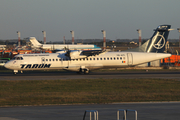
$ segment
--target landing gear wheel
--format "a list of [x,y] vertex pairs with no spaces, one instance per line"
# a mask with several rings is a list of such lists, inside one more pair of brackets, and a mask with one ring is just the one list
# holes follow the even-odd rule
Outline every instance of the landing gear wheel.
[[12,73],[15,75],[17,75],[17,72]]
[[14,73],[12,74],[16,75],[18,72],[18,70],[14,70]]
[[80,70],[79,72],[75,72],[78,74],[81,74]]
[[84,74],[89,74],[90,71],[86,69],[84,70]]
[[75,73],[79,74],[82,74],[83,69],[82,71],[81,67],[78,72]]

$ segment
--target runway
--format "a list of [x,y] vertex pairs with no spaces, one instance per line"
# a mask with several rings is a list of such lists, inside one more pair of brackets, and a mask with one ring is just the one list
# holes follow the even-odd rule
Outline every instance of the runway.
[[[180,103],[176,102],[172,102],[174,103],[131,103],[111,104],[103,104],[83,105],[64,105],[44,106],[32,106],[12,107],[6,107],[0,108],[0,120],[83,120],[83,117],[85,110],[97,110],[99,114],[99,120],[117,120],[116,117],[116,113],[118,109],[128,109],[137,110],[137,116],[138,120],[178,120],[180,117]],[[134,120],[134,113],[132,112],[128,112],[127,117],[127,119],[132,120]],[[88,115],[86,119],[87,120],[89,120],[89,113],[86,114]],[[120,117],[122,120],[122,113],[120,113]],[[92,120],[94,120],[93,117],[92,115]]]
[[[159,102],[157,103],[128,103],[106,104],[99,104],[65,105],[57,105],[35,106],[28,106],[6,107],[0,107],[0,120],[47,120],[51,119],[56,120],[83,120],[84,110],[97,110],[99,113],[99,120],[116,120],[116,113],[118,109],[130,109],[137,110],[138,114],[138,120],[176,120],[180,118],[180,102]],[[147,78],[172,79],[180,80],[180,71],[149,71],[144,70],[140,71],[94,71],[87,75],[81,74],[76,74],[75,72],[61,71],[42,72],[38,71],[29,72],[25,72],[22,74],[13,75],[11,72],[4,72],[0,73],[0,80],[57,80],[80,79],[99,79],[97,78],[104,79],[118,79],[122,78],[126,79]],[[134,119],[134,113],[128,113],[128,117]],[[89,120],[89,112],[87,117],[86,120]]]
[[15,75],[11,72],[4,72],[0,73],[0,80],[58,80],[77,79],[100,79],[98,78],[105,79],[117,79],[122,78],[127,79],[146,78],[150,78],[169,79],[179,79],[180,81],[180,71],[149,71],[143,70],[141,71],[94,71],[89,74],[77,74],[76,72],[62,71],[47,71],[43,72],[37,71],[26,71],[23,73],[19,73],[16,75]]

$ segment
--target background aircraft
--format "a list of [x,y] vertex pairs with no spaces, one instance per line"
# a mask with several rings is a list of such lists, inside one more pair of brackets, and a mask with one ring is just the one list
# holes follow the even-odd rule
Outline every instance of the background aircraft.
[[63,50],[67,49],[72,50],[101,50],[101,48],[96,46],[97,45],[79,45],[65,44],[42,44],[37,41],[35,37],[30,37],[29,39],[33,46],[33,47],[38,48],[44,49],[55,50]]

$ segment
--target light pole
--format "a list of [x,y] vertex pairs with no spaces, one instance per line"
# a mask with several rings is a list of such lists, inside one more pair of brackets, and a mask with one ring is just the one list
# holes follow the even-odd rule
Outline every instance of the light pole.
[[42,31],[42,32],[44,36],[44,44],[46,44],[46,31]]
[[74,44],[74,31],[70,31],[72,35],[72,44]]
[[141,31],[142,30],[138,29],[137,30],[139,34],[139,46],[141,46]]
[[103,50],[107,49],[106,48],[106,31],[105,30],[101,30],[101,31],[103,34]]
[[65,35],[63,38],[63,42],[65,45]]
[[20,33],[21,32],[17,31],[18,37],[18,47],[20,47]]
[[180,51],[180,28],[177,28],[177,29],[179,33],[179,53]]

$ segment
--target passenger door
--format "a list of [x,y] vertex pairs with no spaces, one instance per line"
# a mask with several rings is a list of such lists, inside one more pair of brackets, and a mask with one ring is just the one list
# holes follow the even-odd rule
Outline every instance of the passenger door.
[[131,65],[133,64],[133,58],[132,53],[127,53],[127,61],[128,63],[126,64]]

